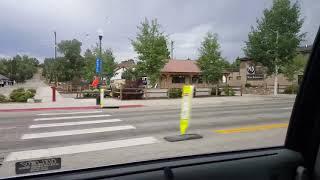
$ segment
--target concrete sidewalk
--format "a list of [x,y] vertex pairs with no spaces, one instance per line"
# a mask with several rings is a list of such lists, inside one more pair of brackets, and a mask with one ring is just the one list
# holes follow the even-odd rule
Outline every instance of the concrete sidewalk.
[[[52,102],[52,88],[47,85],[43,85],[43,86],[38,87],[36,91],[36,94],[34,98],[37,99],[42,99],[40,100],[44,103]],[[56,101],[61,102],[63,102],[67,100],[61,96],[59,92],[56,91]]]
[[[28,109],[33,108],[37,109],[42,108],[64,108],[68,109],[73,108],[85,109],[86,108],[96,108],[96,99],[85,99],[63,98],[58,98],[56,102],[50,102],[49,97],[45,102],[39,103],[8,103],[0,104],[0,109],[1,111],[13,109]],[[212,97],[194,98],[192,102],[193,106],[221,105],[222,104],[245,104],[259,102],[270,101],[274,101],[284,99],[291,101],[295,101],[295,96],[279,96],[275,97],[271,96],[254,96],[240,96],[218,97]],[[181,98],[175,99],[159,99],[137,100],[120,100],[112,98],[104,98],[104,106],[121,106],[125,107],[136,106],[157,107],[166,106],[174,106],[180,109],[181,103]]]

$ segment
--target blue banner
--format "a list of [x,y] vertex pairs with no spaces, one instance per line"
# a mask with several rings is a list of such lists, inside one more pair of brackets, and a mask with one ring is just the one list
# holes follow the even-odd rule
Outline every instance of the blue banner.
[[101,61],[98,57],[96,60],[96,73],[100,73],[101,69]]

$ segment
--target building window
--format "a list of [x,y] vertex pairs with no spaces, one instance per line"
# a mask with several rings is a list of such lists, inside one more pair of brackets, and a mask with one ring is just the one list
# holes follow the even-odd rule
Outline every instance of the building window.
[[241,76],[237,76],[237,80],[241,80]]
[[227,79],[232,80],[232,77],[230,77]]
[[198,83],[198,77],[194,76],[193,78],[192,76],[192,84],[194,84]]
[[185,83],[185,76],[173,76],[172,79],[172,83]]

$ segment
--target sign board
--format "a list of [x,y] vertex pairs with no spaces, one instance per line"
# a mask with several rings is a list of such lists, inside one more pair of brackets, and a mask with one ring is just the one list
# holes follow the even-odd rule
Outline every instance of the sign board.
[[247,80],[262,80],[264,79],[264,75],[261,73],[263,72],[257,71],[255,66],[251,64],[251,66],[250,64],[247,68]]
[[96,73],[100,73],[101,71],[101,61],[98,57],[96,60]]
[[247,68],[247,74],[253,75],[254,73],[255,75],[255,66],[253,65],[249,65]]
[[187,129],[188,129],[190,117],[191,111],[191,102],[193,95],[193,86],[189,85],[185,85],[184,87],[183,85],[182,100],[181,112],[180,119],[180,131],[181,135],[183,135],[185,134]]
[[247,80],[263,80],[264,79],[264,75],[262,74],[256,74],[254,75],[247,75]]
[[34,160],[26,161],[16,162],[15,166],[16,174],[35,173],[33,172],[47,171],[52,170],[61,169],[61,158],[48,158],[50,159],[46,159]]

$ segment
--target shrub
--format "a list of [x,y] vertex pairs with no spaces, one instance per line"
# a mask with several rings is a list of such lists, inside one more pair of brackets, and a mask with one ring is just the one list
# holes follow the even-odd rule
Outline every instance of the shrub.
[[169,93],[169,98],[177,98],[182,97],[182,89],[180,88],[173,88],[169,89],[168,95]]
[[227,86],[225,87],[224,87],[223,91],[226,97],[227,96],[235,96],[235,93],[233,89],[228,86]]
[[252,87],[250,83],[246,83],[245,86],[246,88],[251,87]]
[[284,91],[284,94],[296,94],[298,90],[298,85],[289,85],[291,86],[287,86]]
[[0,103],[8,102],[8,100],[6,96],[2,94],[0,94]]
[[36,93],[36,90],[34,89],[28,89],[27,91],[31,92],[33,95],[33,97]]
[[94,89],[92,90],[87,90],[82,92],[84,92],[83,97],[86,98],[96,98],[97,97],[97,93],[99,93],[99,89]]
[[25,88],[20,88],[13,90],[10,94],[10,99],[14,102],[27,102],[27,99],[34,97],[34,94],[31,92],[27,90],[26,92],[24,89]]
[[[216,95],[216,88],[218,87],[213,87],[211,91],[211,95],[214,96]],[[218,96],[222,95],[221,94],[221,90],[219,88],[218,92]]]

